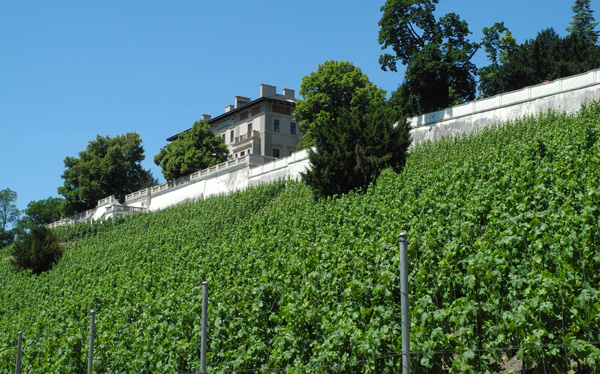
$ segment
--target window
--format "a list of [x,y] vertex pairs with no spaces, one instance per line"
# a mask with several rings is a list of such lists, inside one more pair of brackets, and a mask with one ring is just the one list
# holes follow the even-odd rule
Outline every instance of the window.
[[231,130],[230,133],[230,142],[233,142],[234,140],[234,130]]
[[224,134],[222,134],[223,143],[226,143],[226,135]]
[[297,134],[296,133],[296,123],[292,122],[290,124],[290,133],[293,135]]
[[252,136],[252,123],[249,123],[248,126],[247,132],[249,137]]
[[277,119],[274,120],[274,124],[273,131],[275,132],[279,132],[279,120]]
[[242,157],[246,154],[245,153],[243,150],[240,154],[241,158]]
[[279,150],[280,152],[280,150],[276,148],[273,148],[273,153],[272,151],[273,157],[278,158],[279,158],[280,154]]

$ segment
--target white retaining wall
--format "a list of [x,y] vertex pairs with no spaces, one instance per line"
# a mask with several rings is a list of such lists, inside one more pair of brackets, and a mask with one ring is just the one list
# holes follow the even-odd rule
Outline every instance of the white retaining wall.
[[224,174],[201,179],[194,178],[194,174],[189,178],[178,183],[174,182],[169,182],[127,195],[126,206],[143,208],[149,211],[156,211],[172,206],[204,199],[210,196],[229,193],[238,190],[242,190],[248,187],[281,179],[298,179],[301,172],[305,171],[309,166],[307,149],[294,153],[290,156],[260,166],[252,167],[252,163],[246,163],[237,168],[224,169]]
[[468,133],[491,125],[500,124],[526,116],[535,115],[553,109],[558,111],[573,112],[578,110],[584,101],[600,98],[600,70],[594,70],[589,72],[498,95],[488,98],[471,102],[439,111],[410,118],[411,132],[413,139],[413,144],[428,141],[434,141],[442,137],[452,136],[461,133]]

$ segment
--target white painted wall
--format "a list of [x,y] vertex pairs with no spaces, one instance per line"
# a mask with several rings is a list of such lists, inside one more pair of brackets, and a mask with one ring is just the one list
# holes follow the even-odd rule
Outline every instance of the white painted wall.
[[424,114],[409,119],[413,144],[436,140],[442,137],[452,136],[461,133],[469,133],[488,126],[505,123],[510,120],[538,114],[553,109],[558,111],[573,112],[578,110],[583,102],[600,98],[600,70],[594,70],[586,73],[538,85],[449,108],[436,112]]

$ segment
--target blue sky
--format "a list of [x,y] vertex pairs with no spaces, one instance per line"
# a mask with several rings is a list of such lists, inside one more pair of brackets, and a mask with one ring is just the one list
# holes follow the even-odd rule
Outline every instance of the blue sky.
[[[237,94],[257,99],[260,83],[275,85],[279,94],[282,88],[300,89],[301,79],[327,60],[346,60],[359,67],[377,85],[391,93],[402,80],[402,73],[382,72],[377,61],[381,51],[377,40],[383,0],[298,0],[210,1],[197,0],[153,1],[113,0],[65,1],[6,1],[0,2],[0,189],[9,188],[17,192],[19,209],[25,209],[28,202],[58,195],[57,188],[63,184],[64,160],[66,156],[77,156],[97,134],[112,136],[136,131],[143,139],[146,157],[143,166],[162,182],[161,170],[153,164],[153,158],[166,143],[166,138],[189,127],[205,113],[218,116]],[[533,38],[542,28],[552,27],[563,36],[571,20],[573,0],[441,0],[437,13],[456,12],[469,23],[473,40],[481,40],[481,28],[503,20],[519,42]],[[484,53],[480,50],[474,59],[478,67],[486,65]],[[600,2],[593,0],[592,5],[596,19],[600,18]]]

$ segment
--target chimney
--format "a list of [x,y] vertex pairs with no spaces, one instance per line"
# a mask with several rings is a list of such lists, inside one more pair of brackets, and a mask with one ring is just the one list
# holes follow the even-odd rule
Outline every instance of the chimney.
[[265,84],[261,84],[260,87],[260,97],[268,97],[275,96],[276,94],[276,87],[274,86],[269,85]]
[[250,98],[249,97],[239,96],[235,96],[235,108],[239,108],[241,106],[250,102]]
[[207,114],[202,114],[201,119],[202,120],[207,121],[211,119],[211,115]]
[[229,112],[234,109],[235,109],[235,106],[232,104],[228,105],[225,108],[225,113]]
[[290,99],[294,99],[295,97],[295,91],[291,89],[287,88],[284,88],[282,92],[283,96],[284,96]]

